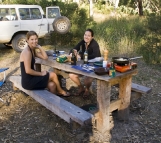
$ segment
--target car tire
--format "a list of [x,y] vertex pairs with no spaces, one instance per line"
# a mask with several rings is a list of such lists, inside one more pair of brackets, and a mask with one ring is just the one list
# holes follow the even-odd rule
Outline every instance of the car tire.
[[22,52],[22,51],[27,45],[26,39],[26,35],[24,34],[19,34],[15,36],[12,41],[12,48],[17,52]]
[[69,31],[71,26],[70,22],[68,18],[64,16],[62,16],[55,18],[55,19],[53,23],[53,27],[54,31],[60,34],[65,34]]

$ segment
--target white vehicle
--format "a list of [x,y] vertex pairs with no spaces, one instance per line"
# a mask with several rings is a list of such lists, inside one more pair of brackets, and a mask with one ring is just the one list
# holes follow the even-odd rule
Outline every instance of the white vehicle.
[[20,52],[23,50],[26,45],[26,34],[27,32],[32,30],[36,32],[38,34],[39,38],[42,38],[54,31],[55,31],[61,34],[64,34],[68,32],[70,28],[70,22],[68,18],[64,16],[61,16],[60,12],[60,8],[58,6],[46,7],[46,16],[41,6],[37,5],[0,5],[0,43],[2,43],[6,45],[7,46],[12,46],[12,47],[15,51]]

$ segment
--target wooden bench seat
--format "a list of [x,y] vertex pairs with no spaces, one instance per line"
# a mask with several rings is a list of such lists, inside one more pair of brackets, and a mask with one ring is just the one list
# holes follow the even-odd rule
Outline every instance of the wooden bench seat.
[[90,113],[67,101],[62,98],[58,97],[60,96],[55,95],[50,92],[46,90],[25,90],[21,85],[21,76],[10,76],[9,80],[13,83],[14,87],[15,87],[21,90],[32,97],[34,99],[41,104],[54,113],[63,119],[67,122],[69,123],[73,121],[74,121],[83,126],[83,125],[90,124],[92,123],[92,119],[94,116]]
[[146,87],[145,86],[134,83],[132,83],[131,88],[131,102],[138,99],[139,98],[144,94],[147,94],[151,92],[152,90],[152,88]]
[[143,86],[144,85],[135,84],[137,83],[132,83],[131,88],[132,91],[138,92],[144,94],[150,93],[152,90],[151,88]]

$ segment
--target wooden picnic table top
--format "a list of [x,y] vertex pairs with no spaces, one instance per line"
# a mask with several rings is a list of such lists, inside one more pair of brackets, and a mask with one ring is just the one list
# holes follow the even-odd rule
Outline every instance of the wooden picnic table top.
[[120,78],[125,78],[125,77],[137,74],[137,69],[132,70],[122,73],[116,72],[116,76],[114,78],[109,76],[107,75],[109,74],[103,75],[98,75],[93,72],[90,72],[90,73],[75,69],[76,68],[72,68],[72,65],[68,62],[64,63],[60,63],[55,60],[54,60],[52,56],[48,56],[50,57],[46,60],[40,59],[41,58],[36,58],[36,63],[37,63],[48,66],[61,70],[65,71],[66,72],[70,72],[86,76],[94,78],[100,80],[107,81],[111,83],[113,85],[118,83],[118,80],[120,80]]

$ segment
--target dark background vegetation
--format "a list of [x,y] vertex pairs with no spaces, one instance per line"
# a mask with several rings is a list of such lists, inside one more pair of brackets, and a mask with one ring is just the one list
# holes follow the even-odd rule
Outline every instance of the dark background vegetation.
[[[102,22],[98,22],[94,21],[93,17],[89,17],[89,1],[85,0],[78,3],[67,0],[64,3],[60,0],[53,0],[49,1],[43,0],[3,0],[1,4],[36,4],[41,5],[44,10],[48,6],[54,6],[56,5],[60,7],[62,16],[67,16],[70,20],[72,25],[70,30],[67,34],[61,35],[55,32],[48,41],[51,45],[60,46],[74,46],[78,41],[82,39],[85,29],[90,28],[94,30],[95,36],[94,34],[95,39],[100,43],[101,50],[106,49],[110,50],[110,56],[120,55],[129,56],[143,55],[145,61],[150,64],[160,64],[161,60],[161,55],[160,57],[161,49],[161,35],[161,30],[160,26],[161,20],[161,11],[160,13],[161,5],[161,0],[120,0],[117,8],[115,5],[115,0],[93,0],[93,9],[94,13],[101,13],[107,16],[113,14],[113,16],[109,16],[106,20]],[[140,17],[138,3],[141,3],[141,7],[142,13]]]

